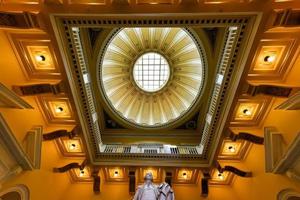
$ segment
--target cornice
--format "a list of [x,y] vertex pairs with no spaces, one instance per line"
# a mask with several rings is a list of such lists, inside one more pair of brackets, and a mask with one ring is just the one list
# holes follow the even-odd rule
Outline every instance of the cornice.
[[12,132],[1,113],[0,114],[0,134],[1,138],[4,142],[12,155],[13,155],[15,159],[20,165],[24,170],[32,170],[34,167],[23,148],[19,143]]
[[12,91],[7,88],[6,86],[1,83],[0,84],[0,102],[2,102],[8,107],[12,108],[27,109],[32,109],[33,107],[20,97]]

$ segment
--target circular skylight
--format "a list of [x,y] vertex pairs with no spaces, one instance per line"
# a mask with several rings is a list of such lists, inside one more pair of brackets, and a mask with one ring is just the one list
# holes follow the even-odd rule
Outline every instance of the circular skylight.
[[201,49],[201,41],[182,28],[170,27],[129,27],[118,30],[108,40],[100,54],[98,73],[99,88],[105,104],[104,108],[114,115],[112,117],[122,125],[132,128],[140,127],[153,128],[161,128],[174,127],[182,123],[193,114],[198,104],[202,100],[201,96],[203,91],[205,76],[205,65],[203,57],[204,53]]
[[167,61],[163,56],[159,54],[154,52],[149,52],[151,53],[146,53],[140,56],[137,60],[134,66],[133,71],[133,76],[136,83],[141,89],[147,92],[154,92],[158,91],[165,86],[165,85],[169,79],[170,73],[170,69],[169,65]]

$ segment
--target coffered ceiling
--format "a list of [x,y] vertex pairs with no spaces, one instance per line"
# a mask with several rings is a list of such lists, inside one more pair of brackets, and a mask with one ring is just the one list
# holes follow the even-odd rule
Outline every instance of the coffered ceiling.
[[[220,121],[225,120],[226,112],[224,106],[226,102],[231,103],[238,82],[232,80],[239,80],[242,70],[241,66],[235,69],[235,62],[240,62],[242,58],[240,53],[246,50],[242,46],[250,45],[245,38],[252,36],[250,30],[254,31],[253,24],[258,21],[258,16],[245,13],[238,17],[236,16],[224,15],[222,20],[217,18],[199,15],[183,20],[178,20],[172,16],[166,16],[164,21],[156,18],[143,17],[133,20],[129,14],[126,21],[110,16],[100,16],[93,19],[89,17],[79,19],[74,15],[73,20],[60,16],[53,16],[53,24],[58,33],[58,39],[66,58],[72,58],[66,68],[68,75],[73,77],[69,83],[72,88],[77,109],[85,115],[80,114],[81,123],[85,123],[89,130],[83,130],[85,137],[93,145],[87,145],[93,161],[99,163],[101,157],[108,153],[107,148],[125,148],[133,149],[133,145],[137,143],[143,144],[152,143],[174,145],[166,138],[174,136],[176,132],[176,145],[194,145],[195,155],[205,163],[210,163],[214,156],[215,151],[212,147],[222,134]],[[151,50],[155,52],[156,44],[159,52],[169,59],[174,75],[173,82],[168,86],[153,96],[137,89],[129,73],[133,69],[134,57],[138,56],[136,49],[140,53]],[[187,93],[193,91],[189,89],[180,90],[178,83],[183,83],[191,87],[201,88],[201,84],[205,85],[202,96],[207,98],[195,96],[189,101]],[[173,116],[167,122],[181,116],[169,127],[160,126],[166,122],[160,120],[159,126],[154,126],[153,120],[168,115],[169,111]],[[135,113],[143,114],[138,118],[127,118],[128,123],[122,121],[129,108],[136,109]],[[190,107],[183,102],[191,104],[194,98],[198,101],[198,105],[194,107],[193,114],[185,114],[182,109]],[[147,100],[140,107],[137,101],[134,105],[130,99],[137,99],[130,94],[136,94],[141,93],[141,99]],[[214,33],[217,37],[211,39],[205,46],[201,46],[202,40],[206,40]],[[155,109],[155,99],[160,103],[165,112],[160,109]],[[112,29],[117,23],[120,28],[133,26],[133,29],[127,28],[119,30]],[[174,28],[164,28],[174,26],[179,27],[188,27],[187,32],[182,29]],[[127,139],[120,141],[110,139],[119,136]],[[116,93],[116,97],[110,95],[116,88],[120,89]],[[211,54],[214,48],[216,57],[206,57]],[[207,31],[207,27],[215,27],[214,32]],[[131,150],[126,159],[131,159],[131,153],[138,153]],[[168,104],[163,105],[162,97],[166,98]],[[166,152],[169,147],[164,146],[162,152]],[[113,164],[115,159],[111,158],[108,163]],[[186,126],[194,120],[194,126]],[[199,53],[188,48],[191,44],[191,49],[198,49]],[[154,100],[146,109],[147,102]],[[189,80],[200,80],[191,84]],[[213,45],[219,45],[223,47],[218,49]],[[197,68],[193,65],[199,65],[199,70],[195,72]],[[126,79],[118,82],[118,77]],[[135,28],[140,26],[152,28]],[[223,110],[223,114],[219,116],[220,111]],[[220,129],[217,134],[214,129]],[[196,136],[197,140],[190,142]],[[113,146],[112,141],[119,146]],[[140,145],[141,151],[146,151]],[[101,73],[98,77],[99,66]],[[191,62],[198,59],[197,63]],[[181,73],[180,68],[185,68]],[[116,48],[122,48],[116,52]],[[98,87],[100,77],[100,87]],[[111,126],[106,126],[109,122]],[[153,136],[149,141],[149,136]],[[199,78],[195,77],[199,74]],[[201,82],[207,78],[205,82]]]
[[[227,171],[221,172],[214,167],[215,160],[240,162],[245,159],[252,146],[251,142],[241,139],[234,140],[226,134],[230,128],[241,130],[260,127],[271,108],[274,96],[264,94],[254,95],[241,93],[243,84],[272,84],[285,85],[287,77],[299,55],[299,30],[293,26],[295,16],[292,11],[285,17],[278,13],[285,12],[280,6],[275,8],[269,23],[264,14],[245,9],[249,5],[260,5],[259,1],[222,1],[208,0],[191,2],[211,9],[209,13],[146,15],[84,14],[78,12],[78,7],[92,9],[116,5],[116,1],[98,1],[86,0],[52,1],[75,10],[70,13],[52,13],[47,1],[5,0],[0,3],[9,8],[16,8],[21,5],[27,9],[41,12],[18,13],[16,21],[10,21],[15,14],[1,15],[5,30],[24,74],[30,83],[55,83],[62,80],[66,92],[39,94],[42,89],[35,90],[36,101],[47,125],[52,126],[80,126],[83,131],[74,137],[63,136],[54,140],[58,150],[63,157],[79,159],[88,158],[90,164],[82,169],[72,169],[68,172],[73,182],[93,182],[94,167],[99,168],[106,182],[129,182],[128,173],[133,168],[138,182],[143,182],[144,173],[151,171],[154,176],[154,181],[158,183],[166,179],[166,174],[171,172],[173,184],[197,184],[204,175],[200,172],[207,171],[210,185],[230,185],[234,179],[234,173]],[[132,78],[132,70],[137,59],[142,53],[151,51],[160,52],[171,64],[171,73],[174,81],[169,83],[159,92],[152,96],[139,89]],[[138,0],[134,1],[122,1],[122,5],[131,6],[176,6],[184,4],[184,1],[170,0]],[[228,7],[239,4],[244,12],[232,13]],[[214,12],[214,4],[222,4],[227,12]],[[7,28],[18,25],[22,28],[26,27],[35,28],[24,31]],[[43,4],[49,6],[48,11],[38,9]],[[271,1],[276,6],[278,1]],[[0,106],[5,106],[5,101]]]

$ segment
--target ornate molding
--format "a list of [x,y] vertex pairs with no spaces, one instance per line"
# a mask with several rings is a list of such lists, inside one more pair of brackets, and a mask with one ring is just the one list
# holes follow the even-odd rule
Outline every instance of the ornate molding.
[[29,131],[27,133],[24,140],[23,145],[28,156],[28,157],[30,160],[34,169],[40,169],[41,159],[42,138],[42,126],[38,126],[34,127]]
[[[222,134],[230,105],[234,97],[234,94],[226,95],[231,91],[236,90],[245,64],[246,55],[248,55],[250,48],[248,48],[252,42],[260,20],[261,15],[256,13],[245,13],[238,16],[232,16],[225,14],[221,17],[219,14],[217,18],[203,14],[190,16],[183,16],[179,19],[173,15],[163,17],[163,19],[154,17],[144,16],[137,18],[130,15],[126,16],[121,16],[101,15],[90,18],[67,17],[55,15],[51,18],[59,44],[64,44],[67,42],[68,45],[60,45],[61,52],[69,57],[75,58],[66,63],[66,73],[75,79],[69,79],[71,88],[76,106],[79,116],[87,116],[84,118],[80,117],[80,121],[84,130],[83,133],[86,141],[90,143],[88,151],[93,163],[98,164],[107,164],[111,165],[120,161],[120,155],[125,165],[132,164],[137,157],[148,159],[142,154],[132,154],[106,153],[102,150],[105,149],[101,139],[101,130],[97,120],[94,120],[97,115],[97,111],[93,102],[94,98],[93,94],[92,85],[89,81],[83,78],[89,75],[86,63],[85,53],[82,51],[80,33],[81,29],[92,27],[99,27],[112,28],[118,25],[119,27],[152,26],[158,27],[171,26],[181,27],[196,26],[202,27],[221,26],[226,28],[226,35],[222,51],[224,55],[218,63],[217,72],[221,78],[216,81],[213,98],[210,99],[210,107],[207,111],[210,118],[205,125],[203,132],[203,138],[198,148],[203,150],[201,155],[186,159],[181,165],[189,165],[193,161],[195,166],[206,166],[212,164],[213,156],[217,150],[217,145]],[[175,158],[174,162],[179,163],[178,160],[181,156],[168,156],[162,154],[158,155],[152,155],[152,158],[163,161]],[[221,116],[221,109],[224,104],[228,105]],[[141,165],[147,165],[146,161]],[[251,31],[247,31],[251,26]],[[105,163],[101,161],[105,158]]]
[[299,179],[300,175],[297,169],[299,165],[300,151],[300,133],[298,133],[292,143],[286,148],[282,135],[273,127],[266,127],[265,130],[266,143],[265,145],[266,167],[266,172],[271,172],[277,174],[282,174],[286,173],[289,177],[293,177],[295,180]]
[[30,170],[34,169],[33,163],[31,161],[26,152],[23,148],[19,143],[3,117],[0,112],[0,133],[1,139],[5,144],[8,149],[15,159],[24,170]]
[[275,109],[286,110],[299,110],[300,108],[300,91],[291,96],[285,101],[276,107]]
[[6,86],[1,83],[0,84],[0,107],[16,108],[23,109],[33,109],[33,107],[25,101],[12,91],[7,88]]
[[265,168],[266,172],[273,172],[274,169],[276,165],[280,159],[283,154],[283,138],[281,133],[279,133],[275,127],[266,127],[264,128],[265,146]]

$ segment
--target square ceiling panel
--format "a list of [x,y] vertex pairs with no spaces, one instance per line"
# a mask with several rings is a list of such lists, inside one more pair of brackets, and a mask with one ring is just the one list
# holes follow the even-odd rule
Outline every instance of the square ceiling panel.
[[55,52],[54,48],[51,43],[50,39],[44,34],[36,34],[14,33],[9,33],[9,37],[11,38],[12,43],[20,61],[20,63],[23,68],[25,73],[29,79],[54,79],[61,78],[61,74],[59,70],[59,66],[57,58]]
[[225,171],[222,173],[220,173],[217,169],[213,169],[215,170],[212,170],[211,175],[211,179],[209,180],[209,184],[212,185],[230,185],[232,183],[234,176],[235,175],[230,172],[226,171]]
[[266,96],[258,98],[254,98],[245,96],[242,96],[237,102],[237,104],[233,112],[232,118],[230,124],[232,126],[260,126],[262,122],[263,121],[269,107],[270,107],[272,98]]
[[128,169],[123,167],[107,167],[103,169],[105,170],[104,171],[105,179],[108,182],[124,182],[128,181]]
[[223,160],[243,160],[247,154],[251,145],[251,143],[244,140],[240,140],[233,142],[232,140],[228,139],[224,139],[222,145],[220,149],[220,153],[219,154],[218,159]]
[[291,62],[288,62],[288,60],[293,60],[294,53],[295,49],[295,42],[297,41],[291,38],[282,39],[278,38],[272,39],[265,39],[261,40],[258,47],[249,72],[248,77],[249,80],[258,81],[282,81],[285,77],[290,68]]
[[199,171],[198,169],[186,168],[180,168],[175,170],[173,182],[175,184],[197,184],[198,181]]
[[75,137],[71,139],[67,137],[62,137],[55,140],[59,150],[63,156],[70,157],[81,157],[85,156],[84,148],[83,145],[82,141],[80,137]]
[[73,169],[69,170],[69,174],[71,178],[71,181],[74,182],[92,182],[93,180],[92,176],[91,175],[91,169],[88,167],[86,167],[82,170],[78,168]]
[[40,96],[37,97],[42,112],[48,123],[67,124],[74,124],[75,122],[74,114],[70,103],[68,98],[64,97],[41,96]]

